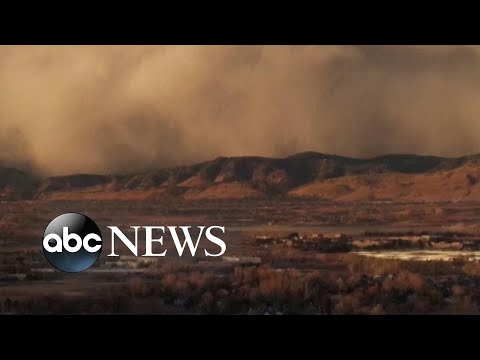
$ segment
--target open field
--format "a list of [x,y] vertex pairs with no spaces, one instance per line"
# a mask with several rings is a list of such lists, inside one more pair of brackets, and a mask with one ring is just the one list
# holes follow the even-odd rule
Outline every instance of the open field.
[[[433,203],[386,202],[338,203],[323,201],[278,199],[198,202],[68,201],[33,201],[1,202],[0,207],[0,312],[5,313],[162,313],[171,314],[328,314],[477,313],[480,305],[480,266],[477,255],[480,250],[480,203],[453,202]],[[164,247],[170,250],[165,258],[132,257],[123,246],[119,247],[121,258],[109,258],[110,242],[105,231],[101,259],[90,269],[80,274],[65,274],[51,268],[40,250],[44,227],[55,217],[68,211],[81,212],[95,220],[103,232],[107,225],[116,225],[126,231],[130,225],[225,225],[227,250],[223,258],[190,257],[190,253],[179,258],[170,239],[165,238]]]

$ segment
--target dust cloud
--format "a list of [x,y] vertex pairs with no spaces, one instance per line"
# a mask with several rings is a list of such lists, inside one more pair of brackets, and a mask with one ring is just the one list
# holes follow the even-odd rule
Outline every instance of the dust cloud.
[[389,153],[410,153],[454,156],[480,152],[480,47],[470,46],[2,46],[0,52],[0,163],[31,167],[44,174],[87,173],[126,173],[173,165],[188,164],[221,156],[259,155],[264,156],[283,156],[303,151],[317,151],[357,157],[366,157]]

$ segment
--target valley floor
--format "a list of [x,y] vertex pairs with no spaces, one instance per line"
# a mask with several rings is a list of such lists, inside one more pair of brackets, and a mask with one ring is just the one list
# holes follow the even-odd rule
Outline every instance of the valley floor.
[[[408,314],[478,313],[480,309],[480,265],[477,256],[480,246],[480,202],[336,202],[286,199],[267,200],[157,202],[133,201],[41,201],[0,202],[0,313],[20,314],[69,313],[246,314]],[[108,257],[110,243],[105,230],[101,259],[91,269],[79,274],[64,274],[52,269],[43,256],[41,244],[44,229],[53,218],[65,212],[80,212],[92,218],[104,232],[107,225],[115,225],[124,230],[134,225],[225,225],[227,251],[222,259],[185,256],[178,258],[171,239],[165,238],[166,257],[150,259],[131,256],[125,248],[118,261]],[[422,254],[438,254],[437,258],[422,258]],[[203,254],[204,244],[200,243],[199,250]]]

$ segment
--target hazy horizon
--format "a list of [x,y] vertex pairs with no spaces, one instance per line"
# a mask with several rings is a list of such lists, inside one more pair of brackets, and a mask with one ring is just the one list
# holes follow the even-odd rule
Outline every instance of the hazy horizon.
[[282,157],[302,152],[312,151],[349,157],[366,158],[396,153],[454,157],[480,153],[480,105],[477,100],[480,88],[480,46],[0,46],[0,59],[0,162],[12,165],[27,164],[47,175],[78,173],[126,173],[170,166],[191,164],[224,156],[249,156]]

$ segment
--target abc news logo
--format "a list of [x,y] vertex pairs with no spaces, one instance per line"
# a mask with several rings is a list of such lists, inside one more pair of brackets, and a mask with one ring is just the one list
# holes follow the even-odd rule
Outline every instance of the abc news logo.
[[[51,265],[59,270],[72,273],[81,272],[93,266],[100,256],[103,244],[100,230],[93,220],[82,214],[76,213],[66,213],[55,218],[47,227],[43,236],[43,250],[46,258]],[[224,241],[211,233],[215,230],[224,234],[226,229],[221,226],[198,226],[199,232],[195,243],[190,232],[191,226],[130,226],[134,231],[134,238],[132,242],[117,226],[107,226],[111,234],[111,251],[108,257],[116,257],[115,248],[116,241],[120,240],[127,249],[136,256],[138,256],[139,234],[141,228],[145,231],[145,254],[140,255],[146,257],[161,257],[166,256],[167,250],[157,253],[153,252],[153,244],[158,243],[163,246],[163,235],[167,228],[174,243],[177,252],[180,258],[184,254],[187,247],[192,256],[196,255],[199,243],[203,235],[210,242],[218,246],[219,251],[211,253],[205,248],[204,252],[206,257],[215,257],[222,256],[226,250],[226,245]],[[183,235],[184,240],[180,239]],[[155,230],[157,235],[153,234]]]

